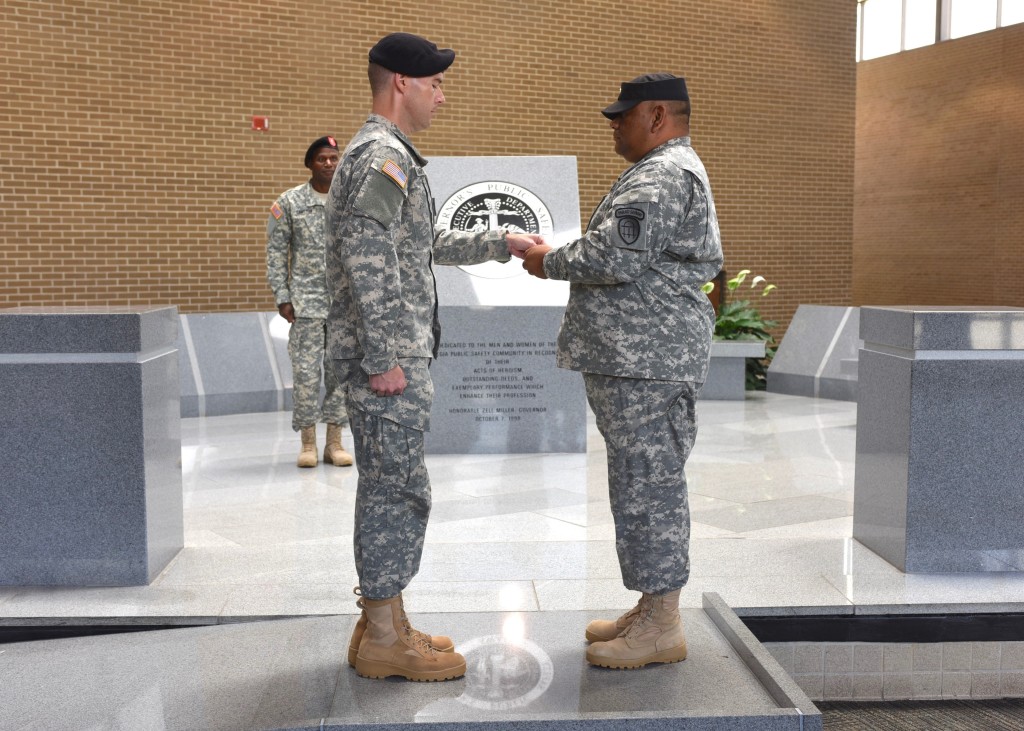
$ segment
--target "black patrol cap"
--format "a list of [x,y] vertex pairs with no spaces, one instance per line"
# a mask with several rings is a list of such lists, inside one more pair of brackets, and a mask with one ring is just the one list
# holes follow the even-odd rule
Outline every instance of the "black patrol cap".
[[369,51],[369,60],[393,72],[413,77],[427,77],[443,72],[454,62],[455,51],[451,49],[440,49],[433,43],[419,36],[407,33],[395,32],[381,38]]
[[328,147],[337,151],[339,149],[335,138],[329,136],[325,136],[317,139],[310,145],[306,152],[304,160],[304,165],[308,168],[316,152],[323,147]]
[[610,120],[631,109],[642,101],[689,101],[688,95],[684,78],[675,76],[669,73],[653,73],[640,76],[628,82],[622,83],[617,101],[603,110],[602,114]]

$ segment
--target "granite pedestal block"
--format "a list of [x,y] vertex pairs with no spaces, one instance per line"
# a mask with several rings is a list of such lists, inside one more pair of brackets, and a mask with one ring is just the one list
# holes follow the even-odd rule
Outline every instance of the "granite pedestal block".
[[847,401],[856,401],[858,373],[856,360],[859,346],[859,308],[813,305],[799,305],[768,369],[766,390],[770,392]]
[[1024,553],[1024,521],[1020,521],[1024,465],[1020,457],[1024,428],[1024,310],[1013,308],[861,307],[860,334],[864,341],[858,364],[859,378],[853,537],[905,572],[970,572],[1019,570]]
[[564,307],[441,307],[442,341],[439,358],[430,366],[436,394],[425,444],[428,453],[485,453],[586,452],[586,401],[581,374],[555,366],[556,339]]
[[183,417],[209,416],[291,410],[291,368],[287,351],[288,323],[275,313],[245,312],[236,313],[192,314],[180,316],[181,333],[177,341],[181,374],[181,411]]
[[183,547],[183,517],[178,358],[174,345],[178,326],[177,308],[21,308],[0,310],[0,473],[0,585],[124,586],[149,584]]
[[716,341],[712,343],[710,364],[707,378],[699,394],[699,399],[710,400],[741,400],[745,398],[746,358],[763,358],[765,354],[765,343],[761,341]]

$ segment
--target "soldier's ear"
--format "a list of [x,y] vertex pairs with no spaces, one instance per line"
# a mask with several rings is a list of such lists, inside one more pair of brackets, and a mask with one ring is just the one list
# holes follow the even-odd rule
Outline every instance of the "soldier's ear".
[[650,127],[652,133],[655,132],[663,126],[667,118],[667,110],[664,104],[655,104],[652,108],[651,112]]

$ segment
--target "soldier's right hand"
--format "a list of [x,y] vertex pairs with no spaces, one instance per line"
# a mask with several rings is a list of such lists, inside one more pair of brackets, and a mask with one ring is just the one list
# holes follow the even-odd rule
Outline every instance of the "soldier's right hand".
[[407,384],[403,369],[399,366],[396,366],[385,373],[369,375],[369,385],[371,390],[375,395],[383,397],[401,395],[406,388]]
[[278,309],[280,316],[290,323],[294,323],[296,319],[295,312],[292,303],[283,303],[278,306]]

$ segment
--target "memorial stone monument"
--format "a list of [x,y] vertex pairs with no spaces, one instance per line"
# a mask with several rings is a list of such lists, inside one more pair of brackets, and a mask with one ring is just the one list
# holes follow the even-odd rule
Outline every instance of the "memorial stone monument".
[[[425,447],[429,453],[579,452],[586,450],[586,400],[580,375],[555,366],[555,341],[568,295],[568,282],[536,280],[524,271],[518,258],[504,264],[495,262],[463,267],[435,266],[442,331],[441,353],[431,369],[436,393]],[[462,157],[432,158],[427,169],[440,225],[454,230],[494,230],[500,228],[542,234],[556,247],[580,236],[576,163],[573,157]]]

